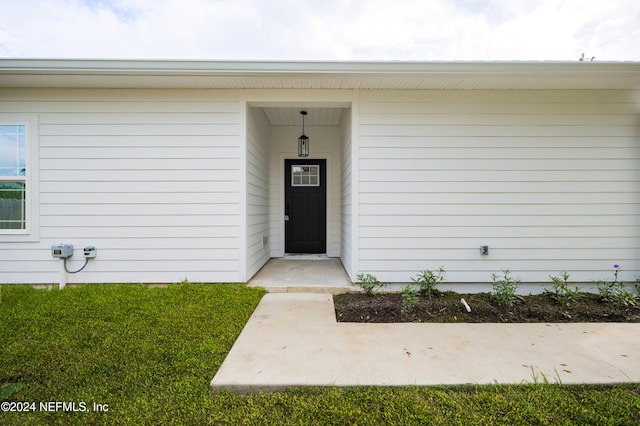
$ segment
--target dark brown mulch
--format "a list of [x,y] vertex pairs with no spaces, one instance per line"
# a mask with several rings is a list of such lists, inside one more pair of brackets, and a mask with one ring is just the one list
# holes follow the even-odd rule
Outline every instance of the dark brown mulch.
[[[600,301],[599,295],[581,292],[579,300],[563,306],[546,294],[526,296],[511,308],[501,307],[492,299],[490,293],[468,294],[460,294],[452,292],[436,292],[429,301],[423,294],[418,302],[408,314],[401,313],[402,296],[397,293],[384,293],[368,296],[363,293],[343,294],[334,296],[336,317],[339,322],[387,323],[404,322],[423,322],[446,323],[464,322],[477,323],[487,322],[494,323],[564,322],[640,322],[640,308],[631,306],[628,307]],[[464,298],[471,308],[471,313],[466,312],[460,299]]]

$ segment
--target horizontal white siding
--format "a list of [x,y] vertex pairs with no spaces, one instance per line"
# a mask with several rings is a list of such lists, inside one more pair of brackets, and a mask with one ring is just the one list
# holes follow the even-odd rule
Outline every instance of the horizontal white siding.
[[[623,266],[622,279],[633,280],[640,275],[640,92],[619,91],[440,91],[361,91],[354,118],[345,113],[341,127],[309,127],[312,157],[327,158],[330,172],[328,254],[341,257],[351,276],[361,271],[374,273],[383,281],[406,282],[419,271],[445,265],[449,282],[488,282],[492,273],[508,267],[527,282],[540,282],[564,269],[578,282],[610,277],[613,263]],[[73,243],[78,251],[70,266],[75,269],[82,261],[79,249],[90,244],[98,247],[98,255],[81,274],[69,276],[70,282],[94,282],[241,281],[251,275],[269,256],[283,255],[283,158],[295,158],[300,127],[270,127],[260,115],[260,108],[249,108],[245,130],[238,92],[213,90],[32,90],[10,89],[0,91],[0,113],[38,114],[39,241],[0,243],[0,282],[57,282],[59,264],[50,257],[50,245],[61,242]],[[490,245],[490,256],[480,257],[479,245]],[[269,250],[265,251],[261,240],[269,232]],[[273,92],[274,101],[285,94]]]
[[248,108],[247,113],[247,197],[247,263],[246,280],[250,279],[268,260],[270,256],[268,240],[265,245],[263,238],[269,236],[269,177],[268,142],[270,131],[270,127],[264,115],[262,109]]
[[351,278],[358,274],[353,272],[353,234],[352,229],[353,225],[352,202],[352,181],[353,177],[352,170],[352,124],[351,109],[347,109],[343,115],[340,129],[342,140],[341,152],[342,166],[341,195],[341,233],[341,260],[344,267]]
[[[632,280],[640,273],[640,141],[640,94],[620,91],[438,91],[433,92],[362,92],[359,117],[360,151],[359,165],[360,209],[359,220],[360,270],[376,274],[383,281],[406,282],[419,271],[444,265],[450,282],[488,282],[493,272],[508,268],[525,281],[546,282],[549,275],[567,270],[577,282],[611,277],[613,263],[623,266],[622,278]],[[480,256],[479,245],[490,245],[490,256]]]
[[68,277],[69,282],[173,282],[181,280],[216,282],[241,280],[244,274],[241,270],[240,211],[242,174],[240,132],[241,120],[237,93],[220,91],[52,90],[8,90],[0,92],[0,112],[26,112],[39,114],[40,190],[40,242],[0,244],[0,282],[52,283],[58,280],[58,262],[50,257],[50,245],[61,242],[74,244],[76,253],[69,266],[75,270],[83,261],[80,249],[86,245],[95,245],[99,253],[83,272]]

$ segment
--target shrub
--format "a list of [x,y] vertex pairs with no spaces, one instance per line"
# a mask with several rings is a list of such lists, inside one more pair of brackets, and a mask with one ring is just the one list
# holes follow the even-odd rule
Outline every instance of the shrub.
[[401,296],[402,297],[401,312],[405,314],[409,313],[418,302],[419,298],[418,299],[419,290],[412,285],[408,283],[403,289]]
[[368,296],[373,296],[375,289],[383,286],[384,284],[379,282],[379,281],[374,275],[370,274],[365,274],[361,273],[357,275],[357,279],[359,280],[356,284],[363,289]]
[[524,300],[521,296],[517,295],[516,292],[521,280],[518,278],[511,278],[509,269],[502,270],[503,274],[502,279],[498,279],[500,275],[492,274],[493,283],[492,284],[493,291],[492,296],[500,306],[511,307],[518,301]]
[[621,270],[620,265],[614,264],[614,277],[613,281],[596,281],[596,283],[601,300],[605,302],[613,303],[624,306],[632,306],[639,307],[640,303],[637,296],[627,290],[625,283],[623,281],[619,281],[618,275]]
[[432,295],[435,290],[435,287],[444,280],[445,270],[441,265],[437,271],[425,270],[419,273],[416,278],[412,278],[413,282],[419,285],[420,290],[424,295],[425,293],[430,300]]
[[545,289],[544,291],[560,305],[567,306],[571,303],[577,301],[580,297],[579,288],[577,285],[574,290],[569,287],[568,282],[570,275],[566,272],[562,272],[561,277],[553,276],[549,276],[553,283],[553,290]]

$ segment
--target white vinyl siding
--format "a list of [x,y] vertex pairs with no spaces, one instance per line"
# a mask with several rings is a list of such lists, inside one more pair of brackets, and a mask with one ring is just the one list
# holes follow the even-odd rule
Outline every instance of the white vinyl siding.
[[353,257],[353,247],[352,240],[353,236],[352,229],[353,224],[352,205],[352,181],[353,177],[352,170],[352,116],[351,109],[346,109],[343,115],[340,129],[342,140],[341,152],[342,166],[341,195],[341,247],[340,251],[342,264],[350,277],[355,277],[352,263]]
[[82,261],[79,249],[86,245],[96,245],[99,254],[82,273],[68,276],[69,282],[174,282],[182,280],[214,282],[241,281],[243,274],[240,270],[241,242],[239,238],[241,190],[240,117],[236,92],[219,91],[132,90],[0,90],[0,111],[39,113],[40,191],[40,244],[13,244],[0,246],[0,266],[2,282],[55,283],[58,279],[58,262],[50,257],[50,245],[57,243],[72,243],[77,250],[69,268]]
[[[360,187],[359,242],[360,270],[376,274],[383,281],[406,282],[419,271],[444,266],[450,282],[488,282],[493,272],[508,268],[525,281],[546,282],[549,275],[568,270],[572,280],[588,281],[610,277],[613,264],[621,264],[625,270],[624,279],[633,280],[640,272],[640,204],[638,94],[624,91],[437,91],[433,92],[361,92],[359,183]],[[479,245],[489,245],[490,256],[480,256]]]
[[[307,127],[312,158],[327,158],[327,255],[340,257],[351,277],[360,272],[371,272],[384,282],[407,282],[420,270],[445,266],[449,283],[488,283],[492,273],[508,268],[527,282],[548,282],[548,275],[567,270],[576,282],[610,278],[613,263],[622,265],[621,278],[631,280],[640,275],[640,92],[617,90],[500,90],[366,91],[324,93],[317,98],[327,102],[333,97],[358,99],[344,114],[340,125]],[[69,282],[173,282],[183,280],[211,282],[243,281],[250,278],[268,258],[284,255],[284,158],[297,158],[298,125],[270,126],[259,106],[245,107],[247,94],[234,90],[115,90],[1,89],[0,116],[25,117],[32,132],[30,179],[33,224],[30,235],[0,235],[0,282],[57,283],[60,264],[50,256],[51,244],[70,243],[77,249],[69,268],[82,263],[81,248],[88,244],[98,247],[98,255],[81,274],[69,275]],[[261,92],[267,101],[293,103],[285,92]],[[479,246],[489,245],[490,256],[480,256]]]
[[270,127],[261,109],[247,108],[247,238],[247,265],[246,280],[250,279],[269,259],[269,195],[268,142]]

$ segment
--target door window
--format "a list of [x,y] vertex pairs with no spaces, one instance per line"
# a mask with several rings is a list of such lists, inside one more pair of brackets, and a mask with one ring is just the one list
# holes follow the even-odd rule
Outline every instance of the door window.
[[302,187],[309,186],[316,187],[320,185],[320,169],[319,165],[291,165],[291,185],[295,187]]

